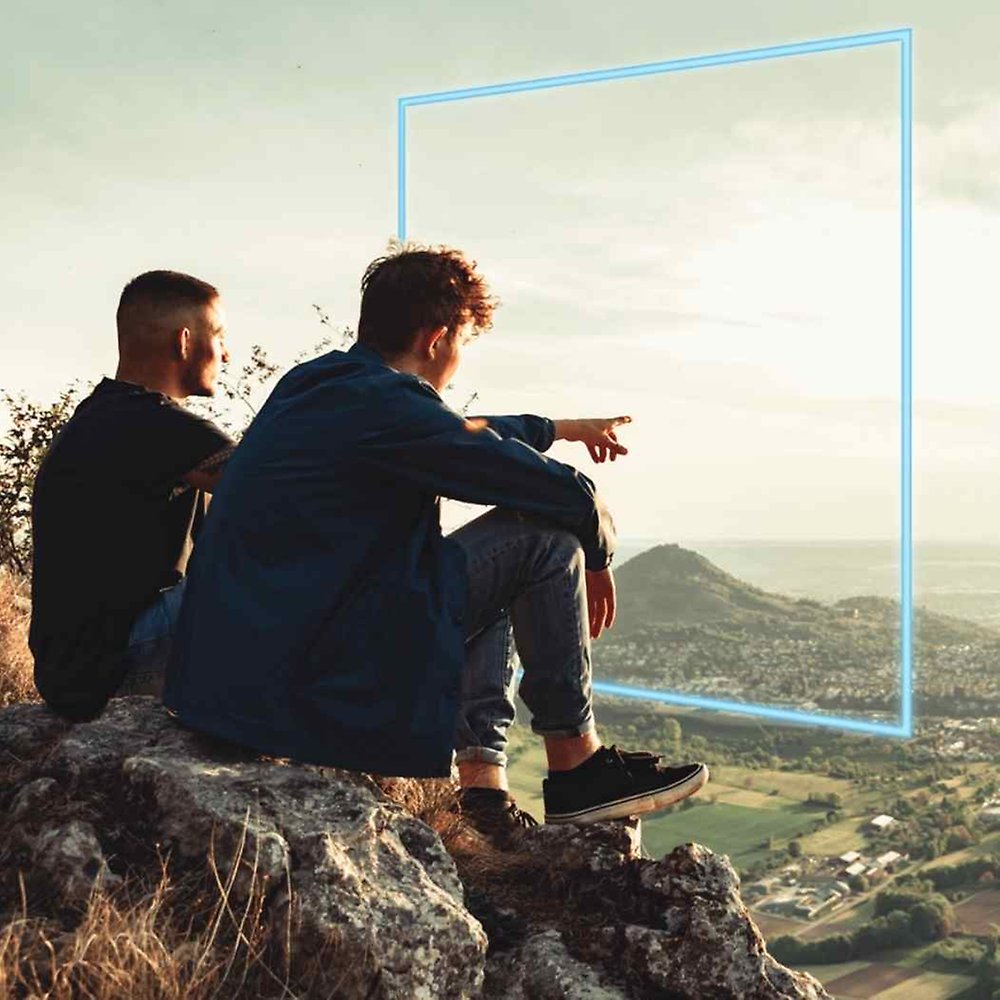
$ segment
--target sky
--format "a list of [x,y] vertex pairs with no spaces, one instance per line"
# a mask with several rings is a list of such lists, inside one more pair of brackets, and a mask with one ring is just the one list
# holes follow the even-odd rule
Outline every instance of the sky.
[[[0,168],[0,387],[47,399],[76,377],[92,381],[115,370],[114,310],[121,288],[133,275],[158,266],[190,271],[223,289],[234,368],[256,343],[286,363],[321,338],[314,302],[339,326],[356,324],[360,274],[396,233],[396,105],[403,96],[909,26],[914,46],[913,525],[917,540],[1000,541],[1000,409],[995,390],[1000,354],[994,300],[1000,230],[1000,77],[995,67],[1000,11],[994,2],[774,0],[603,4],[589,1],[457,6],[445,3],[344,5],[95,1],[87,4],[15,2],[7,6],[3,36]],[[554,417],[632,415],[634,423],[619,435],[631,453],[614,464],[594,466],[580,445],[558,444],[551,453],[590,474],[614,511],[621,536],[671,540],[896,538],[900,532],[899,50],[889,45],[414,108],[408,116],[408,236],[461,247],[476,259],[502,303],[493,329],[471,346],[448,399],[459,407],[474,391],[479,412],[535,412]]]

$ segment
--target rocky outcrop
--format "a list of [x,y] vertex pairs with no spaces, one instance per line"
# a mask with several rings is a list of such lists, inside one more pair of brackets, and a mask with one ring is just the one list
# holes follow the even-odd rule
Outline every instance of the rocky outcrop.
[[[480,924],[463,906],[463,889],[452,860],[433,831],[384,797],[370,780],[342,772],[243,758],[212,746],[175,725],[153,698],[114,699],[100,720],[69,727],[35,768],[36,777],[22,789],[18,837],[28,843],[66,902],[77,900],[110,869],[137,861],[130,840],[162,847],[180,864],[213,865],[225,879],[233,872],[231,895],[236,902],[256,883],[263,886],[272,912],[292,907],[295,930],[291,961],[327,950],[330,987],[344,997],[473,997],[480,993],[487,940]],[[11,756],[23,757],[20,748],[45,746],[52,734],[51,718],[43,707],[24,705],[5,711],[0,744]],[[77,800],[91,820],[52,826],[45,813],[58,796],[61,813],[67,800]],[[24,813],[25,796],[32,802],[32,822]]]
[[[529,874],[541,891],[572,909],[564,914],[565,944],[550,937],[528,937],[517,949],[527,970],[513,985],[524,984],[526,997],[548,1000],[558,967],[576,985],[562,996],[615,996],[667,998],[671,1000],[818,1000],[828,995],[812,976],[787,969],[768,954],[765,942],[739,896],[739,879],[728,860],[697,844],[682,845],[658,861],[640,859],[638,823],[540,827],[525,832],[521,851],[540,860],[537,870]],[[615,989],[575,972],[581,961],[614,977]]]
[[686,845],[659,861],[641,860],[637,824],[601,824],[590,827],[540,827],[527,831],[516,853],[490,863],[508,865],[507,875],[492,880],[458,851],[459,868],[433,829],[408,814],[366,776],[254,757],[203,739],[178,727],[152,697],[116,698],[99,720],[68,727],[39,705],[18,705],[0,712],[0,772],[10,776],[0,792],[1,835],[17,848],[64,906],[78,906],[95,885],[111,889],[131,869],[157,865],[162,857],[185,871],[211,870],[235,902],[258,893],[265,918],[293,928],[286,960],[290,968],[321,953],[328,971],[316,995],[350,998],[511,998],[517,1000],[616,1000],[626,997],[661,997],[685,1000],[788,1000],[828,997],[812,977],[785,969],[772,959],[739,897],[738,879],[728,861],[696,845]]

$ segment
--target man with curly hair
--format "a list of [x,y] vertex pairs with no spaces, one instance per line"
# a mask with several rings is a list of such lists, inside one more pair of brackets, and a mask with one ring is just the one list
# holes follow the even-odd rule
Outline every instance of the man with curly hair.
[[[590,478],[543,454],[556,438],[584,442],[597,462],[626,453],[614,430],[631,418],[555,420],[533,415],[465,418],[441,400],[469,341],[491,326],[495,302],[474,263],[452,248],[404,248],[372,263],[364,274],[357,344],[298,366],[282,378],[227,466],[191,566],[164,698],[182,721],[198,730],[275,755],[385,775],[444,776],[456,749],[464,814],[488,837],[504,845],[530,820],[510,799],[505,776],[507,731],[514,718],[514,643],[524,667],[519,690],[548,753],[549,775],[543,787],[547,822],[588,822],[661,809],[697,791],[708,778],[704,763],[661,768],[652,754],[602,747],[592,710],[590,642],[614,622],[613,523]],[[440,496],[496,507],[449,535],[441,534]]]

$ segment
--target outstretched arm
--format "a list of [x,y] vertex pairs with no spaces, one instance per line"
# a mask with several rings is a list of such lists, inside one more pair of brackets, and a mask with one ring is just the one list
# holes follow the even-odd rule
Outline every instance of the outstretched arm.
[[594,461],[600,463],[610,458],[613,462],[619,455],[628,454],[628,449],[619,443],[614,428],[632,422],[631,416],[621,416],[610,418],[551,419],[528,414],[514,416],[476,416],[467,418],[471,430],[489,426],[502,438],[511,438],[522,441],[540,452],[546,452],[554,440],[580,441],[586,445]]
[[618,455],[628,454],[628,449],[619,443],[614,428],[621,425],[631,423],[631,416],[621,416],[612,418],[563,419],[554,421],[555,440],[582,441],[587,447],[594,462],[603,462],[608,458],[614,461]]

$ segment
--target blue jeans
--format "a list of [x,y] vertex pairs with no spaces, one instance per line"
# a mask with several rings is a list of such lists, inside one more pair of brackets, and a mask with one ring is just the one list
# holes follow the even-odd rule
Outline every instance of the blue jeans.
[[514,719],[515,647],[524,669],[518,692],[532,715],[532,731],[544,736],[577,736],[595,730],[592,706],[590,642],[583,552],[577,537],[529,516],[497,507],[449,535],[465,551],[469,577],[466,656],[455,742],[457,759],[506,765],[507,730]]
[[162,589],[156,599],[138,615],[131,628],[125,656],[127,671],[116,695],[150,694],[162,697],[167,660],[178,620],[185,583],[184,578],[174,586]]

